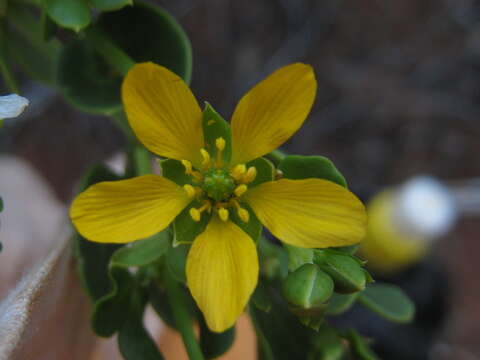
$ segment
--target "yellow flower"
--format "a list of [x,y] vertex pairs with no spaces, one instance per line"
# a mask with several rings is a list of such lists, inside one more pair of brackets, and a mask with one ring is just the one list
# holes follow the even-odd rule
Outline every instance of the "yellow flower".
[[[207,151],[202,128],[202,111],[188,86],[177,76],[165,68],[151,63],[142,63],[133,67],[126,76],[122,88],[123,101],[130,124],[139,140],[152,152],[161,156],[181,161],[191,179],[189,184],[181,186],[162,176],[148,175],[126,180],[95,184],[76,198],[70,210],[71,219],[80,233],[91,241],[110,243],[126,243],[148,237],[164,229],[195,199],[203,205],[189,210],[192,221],[200,221],[203,216],[212,216],[204,232],[195,238],[188,255],[186,268],[187,284],[211,330],[221,332],[232,326],[245,307],[257,283],[258,273],[258,257],[254,241],[230,219],[233,212],[246,224],[255,216],[280,240],[299,247],[314,248],[350,245],[358,242],[364,237],[366,217],[363,205],[351,192],[332,182],[320,179],[289,180],[285,179],[264,182],[256,186],[250,186],[257,175],[257,168],[245,166],[250,161],[269,153],[290,138],[302,124],[311,109],[316,93],[316,81],[311,67],[298,63],[281,68],[248,92],[240,101],[234,112],[231,122],[231,145],[220,136]],[[226,146],[231,146],[231,159],[225,157]]]

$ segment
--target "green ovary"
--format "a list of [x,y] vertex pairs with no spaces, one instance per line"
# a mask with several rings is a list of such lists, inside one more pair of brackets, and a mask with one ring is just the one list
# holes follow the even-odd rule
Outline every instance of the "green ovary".
[[216,201],[221,201],[228,200],[231,196],[236,186],[234,179],[230,175],[227,171],[220,169],[213,169],[204,173],[204,179],[201,187],[206,193],[210,198]]

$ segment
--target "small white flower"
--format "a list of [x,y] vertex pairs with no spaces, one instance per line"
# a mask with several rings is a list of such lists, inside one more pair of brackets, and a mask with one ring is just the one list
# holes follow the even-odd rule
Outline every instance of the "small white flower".
[[25,108],[29,103],[27,99],[16,94],[12,94],[4,96],[0,96],[0,119],[11,118],[17,117],[23,112]]

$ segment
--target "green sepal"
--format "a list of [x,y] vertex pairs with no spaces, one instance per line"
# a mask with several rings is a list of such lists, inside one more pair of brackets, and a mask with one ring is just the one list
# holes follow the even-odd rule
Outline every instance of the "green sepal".
[[[297,269],[289,274],[283,283],[283,294],[286,300],[291,304],[302,309],[315,309],[321,307],[332,296],[333,292],[334,284],[331,277],[320,269],[320,267],[314,264],[304,264]],[[309,314],[306,311],[304,315]]]
[[381,316],[391,321],[399,323],[408,323],[413,320],[415,313],[415,305],[399,287],[388,284],[377,283],[369,285],[359,296],[358,299],[360,303]]
[[275,175],[275,170],[274,166],[271,161],[265,158],[261,157],[251,161],[246,164],[247,169],[252,166],[256,168],[257,174],[255,178],[252,182],[248,184],[248,187],[251,188],[256,186],[262,183],[273,180]]
[[203,204],[196,200],[194,200],[177,216],[173,222],[173,247],[178,247],[179,245],[188,244],[192,243],[198,235],[199,235],[204,231],[210,220],[212,214],[205,210],[201,215],[200,221],[197,222],[193,220],[189,212],[192,207],[198,208],[202,206]]
[[96,9],[100,11],[113,11],[118,10],[128,5],[133,5],[133,0],[89,0],[90,4]]
[[84,0],[44,0],[45,9],[52,20],[62,27],[78,32],[90,24],[91,18],[90,10],[86,1]]
[[162,360],[164,359],[150,335],[143,325],[143,316],[147,298],[142,288],[134,287],[130,299],[129,307],[123,310],[127,315],[118,333],[117,340],[119,349],[122,355],[125,360]]
[[191,245],[187,244],[181,244],[177,246],[170,246],[167,252],[166,260],[167,266],[170,272],[174,279],[186,285],[186,262],[187,258]]
[[200,326],[200,346],[203,353],[206,359],[214,359],[219,357],[229,350],[232,345],[235,338],[235,328],[234,326],[228,329],[221,333],[217,333],[210,331],[204,320],[201,315],[199,320]]
[[133,293],[134,279],[127,269],[116,267],[111,267],[109,273],[110,280],[112,284],[110,292],[95,302],[92,315],[91,322],[92,328],[98,336],[106,337],[110,337],[116,332],[120,330],[127,317],[131,293]]
[[330,299],[326,311],[326,315],[339,315],[345,312],[351,308],[355,302],[357,298],[359,293],[347,294],[342,294],[334,293]]
[[350,345],[350,349],[355,358],[361,360],[379,360],[375,353],[371,350],[365,338],[360,335],[353,329],[349,329],[343,336],[348,340]]
[[162,176],[163,176],[181,186],[192,183],[191,177],[185,173],[186,170],[184,165],[180,161],[173,159],[166,159],[160,161],[160,165],[162,170]]
[[315,250],[314,262],[333,279],[335,284],[335,291],[343,294],[352,293],[364,290],[365,288],[367,278],[361,262],[357,259],[348,254],[336,251],[322,250]]
[[318,178],[331,181],[346,188],[348,187],[345,179],[342,175],[328,158],[321,156],[311,156],[289,155],[284,158],[279,164],[279,168],[282,172],[285,178],[292,179],[297,179]]
[[139,1],[135,1],[135,6],[125,7],[118,11],[102,13],[94,26],[89,27],[87,34],[84,38],[74,40],[64,48],[60,55],[57,71],[59,85],[67,101],[83,111],[97,114],[112,115],[123,109],[120,94],[120,88],[124,75],[111,66],[98,52],[99,45],[94,35],[101,33],[103,38],[107,39],[136,63],[148,61],[167,67],[189,83],[191,75],[192,63],[192,55],[191,46],[187,36],[183,30],[173,17],[160,7]]
[[205,145],[206,150],[208,151],[211,157],[212,161],[215,161],[217,152],[216,143],[216,139],[221,137],[225,140],[226,144],[222,154],[222,158],[225,163],[229,163],[231,156],[232,149],[230,125],[225,121],[221,115],[217,113],[213,107],[206,101],[204,107],[202,123]]
[[298,311],[298,308],[291,310],[298,315],[299,322],[305,326],[310,328],[315,331],[318,331],[321,326],[325,324],[324,313],[326,305],[324,304],[313,311],[308,311],[308,315],[303,315],[306,311],[302,309]]
[[338,251],[346,253],[350,255],[354,255],[356,253],[360,246],[361,245],[357,244],[355,245],[346,246],[340,247],[335,247],[329,248],[329,249]]
[[168,234],[169,230],[167,229],[146,239],[137,241],[131,244],[131,246],[126,246],[119,249],[114,253],[111,259],[111,266],[128,268],[129,267],[138,267],[150,264],[156,261],[167,252],[168,248],[170,245],[170,235]]
[[269,313],[272,307],[272,304],[270,300],[265,286],[262,281],[259,281],[251,298],[251,302],[254,306],[263,311],[267,313]]
[[245,203],[241,203],[241,206],[246,209],[249,213],[249,221],[245,223],[244,221],[239,218],[235,209],[231,208],[230,211],[230,220],[242,229],[246,233],[251,237],[254,242],[257,242],[259,238],[262,233],[263,226],[262,225],[249,205]]
[[289,262],[288,264],[288,268],[290,272],[294,271],[304,264],[309,263],[313,263],[314,255],[313,249],[306,248],[302,248],[287,244],[283,243],[284,248],[287,250]]

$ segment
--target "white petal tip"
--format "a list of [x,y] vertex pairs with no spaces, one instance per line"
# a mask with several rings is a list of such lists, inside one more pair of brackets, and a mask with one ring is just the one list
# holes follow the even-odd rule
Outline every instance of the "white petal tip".
[[4,96],[0,96],[0,119],[13,118],[19,116],[29,104],[29,100],[25,98],[16,94],[11,94]]

